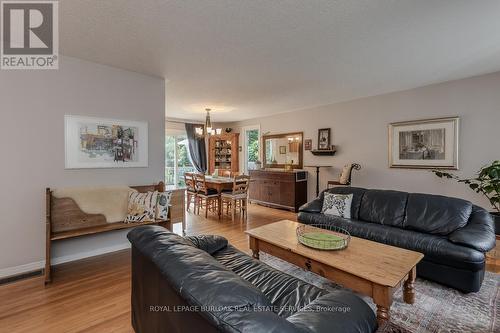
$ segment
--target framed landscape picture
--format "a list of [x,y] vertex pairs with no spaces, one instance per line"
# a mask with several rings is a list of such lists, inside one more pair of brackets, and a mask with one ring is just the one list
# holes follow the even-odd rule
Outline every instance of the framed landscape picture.
[[459,133],[459,117],[444,118],[392,123],[389,126],[389,163],[391,168],[417,168],[434,169],[438,168],[447,169],[458,169]]
[[148,167],[148,122],[121,120],[65,115],[65,169],[93,168]]

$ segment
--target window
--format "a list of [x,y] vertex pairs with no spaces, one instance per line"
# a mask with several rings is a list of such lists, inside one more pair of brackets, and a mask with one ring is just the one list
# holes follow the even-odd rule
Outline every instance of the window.
[[249,126],[241,128],[244,134],[243,149],[243,172],[247,174],[249,170],[255,169],[255,162],[259,160],[260,140],[260,126],[256,125],[257,126]]
[[166,135],[165,152],[166,159],[165,176],[165,181],[166,185],[171,185],[184,186],[184,172],[196,172],[190,161],[188,154],[188,142],[186,134],[177,134],[175,135]]

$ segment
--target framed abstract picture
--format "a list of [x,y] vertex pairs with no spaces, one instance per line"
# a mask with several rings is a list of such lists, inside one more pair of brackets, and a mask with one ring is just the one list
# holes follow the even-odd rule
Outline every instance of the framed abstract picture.
[[391,168],[453,169],[458,169],[459,135],[459,117],[442,118],[392,123],[389,126],[389,163]]
[[122,120],[66,115],[65,118],[65,169],[94,168],[112,168],[135,167],[148,167],[148,122]]

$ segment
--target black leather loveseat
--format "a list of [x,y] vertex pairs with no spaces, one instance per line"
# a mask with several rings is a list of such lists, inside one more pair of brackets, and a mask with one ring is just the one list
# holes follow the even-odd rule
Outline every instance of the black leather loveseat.
[[325,191],[317,198],[301,207],[298,216],[300,222],[308,224],[331,224],[346,229],[351,235],[423,253],[426,257],[417,265],[417,275],[457,289],[464,292],[477,292],[480,288],[484,277],[485,267],[485,253],[495,246],[494,224],[490,214],[485,210],[461,199],[434,195],[402,192],[387,190],[373,190],[351,187],[337,187],[326,191],[332,193],[353,194],[351,209],[351,220],[334,216],[321,214]]
[[319,332],[373,332],[376,328],[376,320],[373,311],[362,299],[348,291],[329,292],[273,269],[228,245],[227,240],[219,236],[180,237],[159,226],[144,226],[135,228],[127,235],[132,245],[132,324],[137,333],[182,332]]

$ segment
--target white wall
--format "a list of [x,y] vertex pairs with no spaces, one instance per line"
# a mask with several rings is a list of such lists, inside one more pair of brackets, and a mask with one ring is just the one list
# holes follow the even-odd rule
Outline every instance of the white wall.
[[[364,168],[353,175],[353,185],[371,188],[395,189],[413,192],[435,193],[468,199],[489,209],[489,203],[479,195],[474,193],[463,185],[439,179],[429,171],[422,170],[392,169],[388,167],[388,124],[392,122],[451,116],[461,116],[459,161],[461,170],[456,173],[463,176],[472,176],[479,168],[493,160],[500,160],[500,72],[461,80],[428,86],[415,89],[298,111],[263,118],[253,119],[227,125],[233,127],[237,130],[243,126],[260,124],[262,133],[269,132],[273,134],[300,131],[304,131],[304,138],[313,140],[313,149],[317,144],[317,129],[332,127],[332,143],[338,146],[338,153],[333,157],[315,157],[309,151],[304,152],[304,165],[314,164],[333,165],[333,169],[321,171],[320,187],[325,188],[327,179],[336,179],[343,165],[351,161],[361,163]],[[308,192],[310,200],[315,196],[315,175],[310,168]]]
[[[164,178],[164,142],[165,80],[68,57],[61,57],[59,70],[37,71],[0,71],[0,112],[1,116],[0,145],[1,158],[0,171],[2,196],[0,202],[0,277],[37,268],[43,264],[45,249],[45,219],[44,196],[46,187],[83,186],[87,185],[142,184],[156,183]],[[149,168],[133,168],[64,170],[64,114],[83,115],[119,119],[149,121]],[[54,247],[55,263],[78,257],[123,248],[129,245],[124,232],[116,232],[61,242]]]

